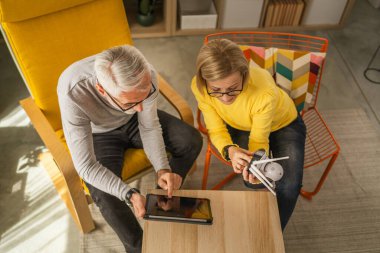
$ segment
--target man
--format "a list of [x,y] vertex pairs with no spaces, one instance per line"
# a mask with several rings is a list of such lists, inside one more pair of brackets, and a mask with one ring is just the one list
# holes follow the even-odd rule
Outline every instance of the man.
[[[126,204],[133,206],[134,212],[137,217],[143,217],[145,210],[145,197],[141,195],[138,189],[131,188],[121,180],[121,174],[125,150],[129,148],[143,148],[157,173],[157,185],[168,192],[170,198],[174,189],[179,189],[185,177],[199,153],[202,146],[202,140],[198,131],[180,120],[164,112],[157,109],[158,86],[157,75],[155,71],[140,52],[134,47],[125,45],[112,48],[74,63],[63,72],[58,82],[58,95],[62,118],[62,122],[66,140],[71,153],[76,170],[89,188],[92,198],[99,208],[104,218],[115,231],[124,245],[127,252],[140,252],[142,244],[142,230],[132,211]],[[171,157],[169,162],[165,151],[170,151]]]

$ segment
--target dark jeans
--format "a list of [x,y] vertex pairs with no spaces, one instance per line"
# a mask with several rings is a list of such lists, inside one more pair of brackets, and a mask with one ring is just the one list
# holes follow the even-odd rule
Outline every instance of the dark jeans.
[[[287,126],[270,134],[269,139],[269,145],[274,158],[286,156],[289,156],[289,159],[277,161],[284,168],[284,175],[276,184],[276,191],[280,217],[282,230],[283,230],[288,222],[296,204],[302,184],[304,159],[306,128],[301,117],[299,115],[297,119]],[[241,147],[247,149],[249,136],[250,132],[238,130],[231,127],[227,126],[234,143],[238,144]]]
[[[171,155],[169,161],[172,172],[179,174],[184,180],[189,170],[190,170],[202,147],[202,139],[198,131],[194,128],[175,117],[162,111],[158,111],[159,120],[163,131],[163,136],[166,149]],[[108,224],[112,227],[119,237],[128,253],[137,252],[141,252],[142,242],[142,229],[132,211],[125,203],[116,197],[97,189],[86,182],[92,197]],[[129,148],[143,148],[138,128],[137,114],[127,124],[117,129],[107,133],[99,134],[93,134],[93,138],[95,154],[99,162],[115,174],[121,176],[125,150]]]

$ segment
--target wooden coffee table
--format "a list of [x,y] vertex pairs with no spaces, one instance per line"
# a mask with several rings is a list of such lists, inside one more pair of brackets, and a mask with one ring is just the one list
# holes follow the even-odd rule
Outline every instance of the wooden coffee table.
[[[178,190],[173,195],[192,197],[210,198],[211,202],[211,207],[214,220],[212,225],[201,225],[156,221],[145,221],[144,227],[143,246],[143,252],[147,253],[166,252],[197,252],[201,253],[218,252],[234,253],[239,252],[285,252],[283,238],[280,223],[276,198],[270,192],[264,191],[228,191]],[[165,194],[163,190],[154,190],[150,193]]]

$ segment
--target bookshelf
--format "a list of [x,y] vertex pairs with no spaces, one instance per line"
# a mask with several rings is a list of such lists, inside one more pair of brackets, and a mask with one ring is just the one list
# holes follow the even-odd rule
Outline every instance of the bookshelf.
[[[223,15],[226,11],[227,1],[236,1],[234,0],[213,0],[218,16],[217,25],[215,29],[188,29],[184,30],[180,29],[178,9],[178,0],[158,0],[155,11],[157,15],[155,24],[149,27],[143,27],[135,21],[135,15],[137,12],[137,0],[124,0],[125,7],[128,20],[132,33],[132,37],[136,38],[159,37],[190,35],[201,35],[226,31],[242,31],[247,30],[278,31],[295,32],[305,30],[339,29],[344,25],[354,5],[355,0],[338,0],[345,2],[340,6],[343,6],[341,15],[337,18],[338,22],[336,23],[303,24],[302,21],[307,7],[311,7],[315,9],[307,9],[310,12],[318,10],[318,5],[323,6],[327,0],[302,0],[304,5],[300,13],[299,22],[295,21],[297,15],[296,6],[285,5],[294,0],[262,0],[259,25],[254,27],[234,28],[221,29]],[[277,21],[271,25],[266,24],[267,15],[269,6],[273,5],[273,2],[281,7],[276,12],[272,12],[272,18]],[[336,0],[333,0],[334,4],[336,5]],[[296,0],[294,2],[298,2],[301,0]],[[319,13],[321,15],[326,13]]]

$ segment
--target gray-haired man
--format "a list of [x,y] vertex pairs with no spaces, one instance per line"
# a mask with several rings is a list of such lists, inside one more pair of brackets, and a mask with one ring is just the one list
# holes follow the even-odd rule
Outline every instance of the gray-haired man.
[[[140,252],[142,243],[142,230],[132,211],[124,202],[132,204],[137,217],[142,217],[145,212],[145,198],[139,193],[138,189],[131,188],[121,180],[121,173],[125,150],[129,148],[143,148],[157,173],[157,181],[159,186],[168,191],[168,196],[172,195],[173,190],[179,189],[185,177],[199,153],[202,146],[202,140],[200,134],[192,127],[172,116],[157,109],[158,86],[156,72],[137,49],[131,46],[120,46],[106,50],[100,54],[89,57],[74,63],[63,72],[58,82],[58,94],[64,132],[76,169],[87,185],[94,201],[97,205],[105,219],[118,235],[124,245],[127,252]],[[172,154],[169,162],[165,151],[166,149]]]

